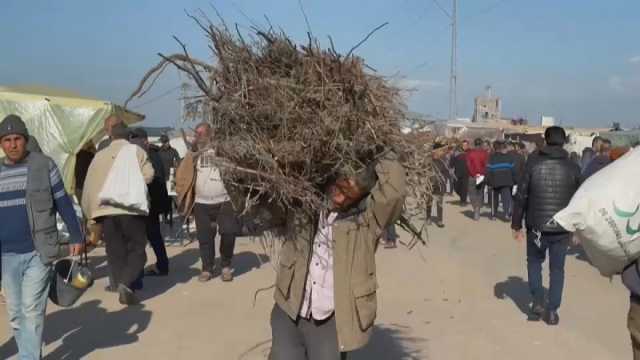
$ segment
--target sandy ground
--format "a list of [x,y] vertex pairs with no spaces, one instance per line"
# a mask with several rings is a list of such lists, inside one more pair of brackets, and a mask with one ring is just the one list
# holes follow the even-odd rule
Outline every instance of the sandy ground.
[[[483,219],[478,224],[469,219],[462,208],[448,203],[445,210],[447,228],[430,228],[430,246],[410,251],[402,247],[394,250],[380,250],[377,256],[379,280],[379,314],[374,334],[369,345],[351,356],[354,360],[377,359],[536,359],[631,359],[626,322],[628,295],[617,278],[611,281],[598,275],[577,251],[567,259],[565,295],[559,327],[549,327],[542,323],[528,322],[525,312],[529,299],[526,281],[525,248],[511,239],[508,224]],[[173,267],[171,277],[145,280],[145,288],[141,293],[144,306],[125,308],[118,304],[116,295],[106,293],[106,266],[104,254],[98,250],[91,255],[99,280],[73,309],[64,309],[49,305],[45,334],[47,360],[66,359],[266,359],[270,337],[269,316],[273,303],[270,291],[262,293],[253,306],[254,290],[273,284],[274,274],[271,265],[259,263],[260,247],[249,239],[241,239],[236,250],[236,280],[232,283],[222,283],[219,278],[203,284],[196,281],[199,265],[197,245],[169,247]],[[8,328],[5,311],[0,311],[0,337],[4,343],[0,348],[0,360],[12,357],[17,352]]]

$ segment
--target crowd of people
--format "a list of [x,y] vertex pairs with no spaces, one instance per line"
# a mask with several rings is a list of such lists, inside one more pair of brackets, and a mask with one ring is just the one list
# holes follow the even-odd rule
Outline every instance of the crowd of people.
[[[166,185],[171,173],[175,173],[177,209],[184,217],[194,216],[202,268],[197,280],[204,283],[218,276],[225,282],[233,281],[233,258],[236,239],[242,226],[225,182],[224,169],[218,168],[213,130],[207,122],[195,127],[195,140],[184,159],[171,146],[167,136],[160,138],[161,146],[152,145],[145,130],[128,128],[117,116],[108,117],[103,127],[108,137],[96,147],[89,143],[77,156],[76,193],[86,223],[78,219],[56,164],[42,152],[28,148],[32,138],[23,120],[11,114],[0,122],[0,144],[6,156],[0,165],[0,211],[3,219],[13,219],[0,227],[2,281],[10,324],[22,359],[40,359],[47,300],[54,262],[64,256],[82,254],[87,244],[83,229],[91,229],[103,238],[109,266],[109,291],[116,292],[120,303],[126,306],[139,304],[136,292],[143,288],[144,276],[167,276],[171,269],[160,224],[175,211]],[[274,216],[274,225],[295,224],[295,236],[282,244],[274,292],[275,302],[271,315],[272,339],[271,360],[345,360],[348,353],[367,344],[377,312],[375,254],[381,237],[386,239],[385,247],[394,247],[398,236],[393,225],[402,211],[407,192],[405,173],[395,154],[390,153],[356,174],[339,176],[327,185],[328,210],[313,215],[289,212],[282,218]],[[621,156],[625,149],[612,149],[609,141],[596,136],[591,147],[578,156],[563,150],[568,137],[561,127],[549,127],[535,150],[530,153],[524,143],[478,139],[450,144],[439,139],[433,147],[432,195],[427,202],[427,223],[445,228],[444,195],[457,193],[462,207],[472,206],[471,218],[479,222],[484,207],[489,206],[489,219],[510,222],[515,240],[526,241],[527,270],[531,298],[530,319],[557,326],[564,284],[564,262],[573,236],[553,221],[554,214],[566,207],[581,183]],[[640,272],[636,263],[622,276],[633,295],[629,325],[636,356],[640,356],[640,328],[634,319],[640,318]],[[143,205],[127,198],[105,201],[104,193],[110,179],[139,176],[143,188],[119,189],[130,195],[142,191],[145,195]],[[546,301],[542,284],[542,265],[548,255],[550,264],[550,290]],[[60,244],[55,215],[59,214],[70,233],[70,244]],[[146,244],[151,245],[157,261],[147,267]],[[215,237],[220,234],[219,259],[216,263]]]

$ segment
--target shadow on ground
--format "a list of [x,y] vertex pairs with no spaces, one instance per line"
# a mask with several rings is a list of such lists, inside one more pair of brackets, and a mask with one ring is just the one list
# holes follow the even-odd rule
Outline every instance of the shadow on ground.
[[[427,339],[413,336],[410,335],[411,331],[410,327],[394,324],[382,324],[374,326],[371,338],[364,348],[350,353],[347,360],[428,360]],[[262,360],[269,359],[271,340],[266,340],[253,346],[240,355],[237,360]]]
[[[530,305],[532,301],[528,285],[529,284],[520,277],[514,276],[510,276],[507,280],[495,284],[494,289],[494,293],[495,297],[502,300],[511,299],[513,302],[522,313],[527,316],[528,320],[532,320],[530,309]],[[548,289],[544,288],[546,299]]]
[[[177,285],[187,283],[200,273],[199,269],[193,267],[199,260],[199,249],[187,249],[169,259],[170,265],[169,275],[164,277],[152,277],[148,276],[144,278],[144,288],[140,291],[139,296],[142,301],[148,300],[167,292]],[[147,262],[149,264],[155,263],[155,259],[152,255]]]
[[[95,350],[108,348],[131,344],[137,342],[140,334],[147,329],[151,321],[152,313],[141,306],[127,307],[117,311],[109,312],[105,308],[100,307],[101,301],[93,300],[75,307],[54,312],[47,316],[44,337],[45,344],[61,341],[60,345],[44,357],[45,360],[76,359],[86,358]],[[17,354],[17,349],[13,338],[0,347],[0,359],[7,359]]]
[[420,337],[412,336],[410,327],[394,324],[381,324],[375,326],[371,337],[367,346],[350,354],[348,360],[387,360],[391,359],[406,360],[424,360],[429,359],[427,345],[428,340]]
[[234,277],[237,277],[247,273],[253,270],[258,269],[264,264],[268,263],[270,259],[267,255],[254,253],[255,252],[246,251],[235,254],[233,260],[234,273]]
[[[461,214],[470,219],[473,219],[474,217],[474,211],[470,209],[471,210],[467,210],[461,211]],[[483,217],[484,218],[488,220],[489,216],[490,218],[491,212],[489,211],[485,211],[481,210],[480,216],[482,221]]]

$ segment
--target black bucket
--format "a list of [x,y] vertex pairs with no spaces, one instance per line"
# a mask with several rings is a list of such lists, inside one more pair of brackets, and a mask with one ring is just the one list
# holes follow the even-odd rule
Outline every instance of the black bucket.
[[[49,293],[49,299],[55,304],[61,307],[72,307],[82,295],[93,283],[93,277],[90,270],[84,265],[79,262],[69,259],[64,259],[57,261],[54,267],[54,273]],[[86,284],[79,286],[74,286],[74,279],[78,279],[80,276]]]

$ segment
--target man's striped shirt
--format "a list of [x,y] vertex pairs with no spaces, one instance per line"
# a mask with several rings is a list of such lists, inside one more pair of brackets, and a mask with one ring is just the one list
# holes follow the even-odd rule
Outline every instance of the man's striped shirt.
[[[0,229],[0,250],[4,253],[27,253],[35,250],[29,223],[26,204],[26,193],[28,170],[27,162],[14,165],[0,164],[0,218],[2,222]],[[50,160],[49,176],[55,208],[63,219],[71,235],[71,242],[78,243],[82,241],[80,226],[71,201],[66,192],[60,172],[54,163]]]

